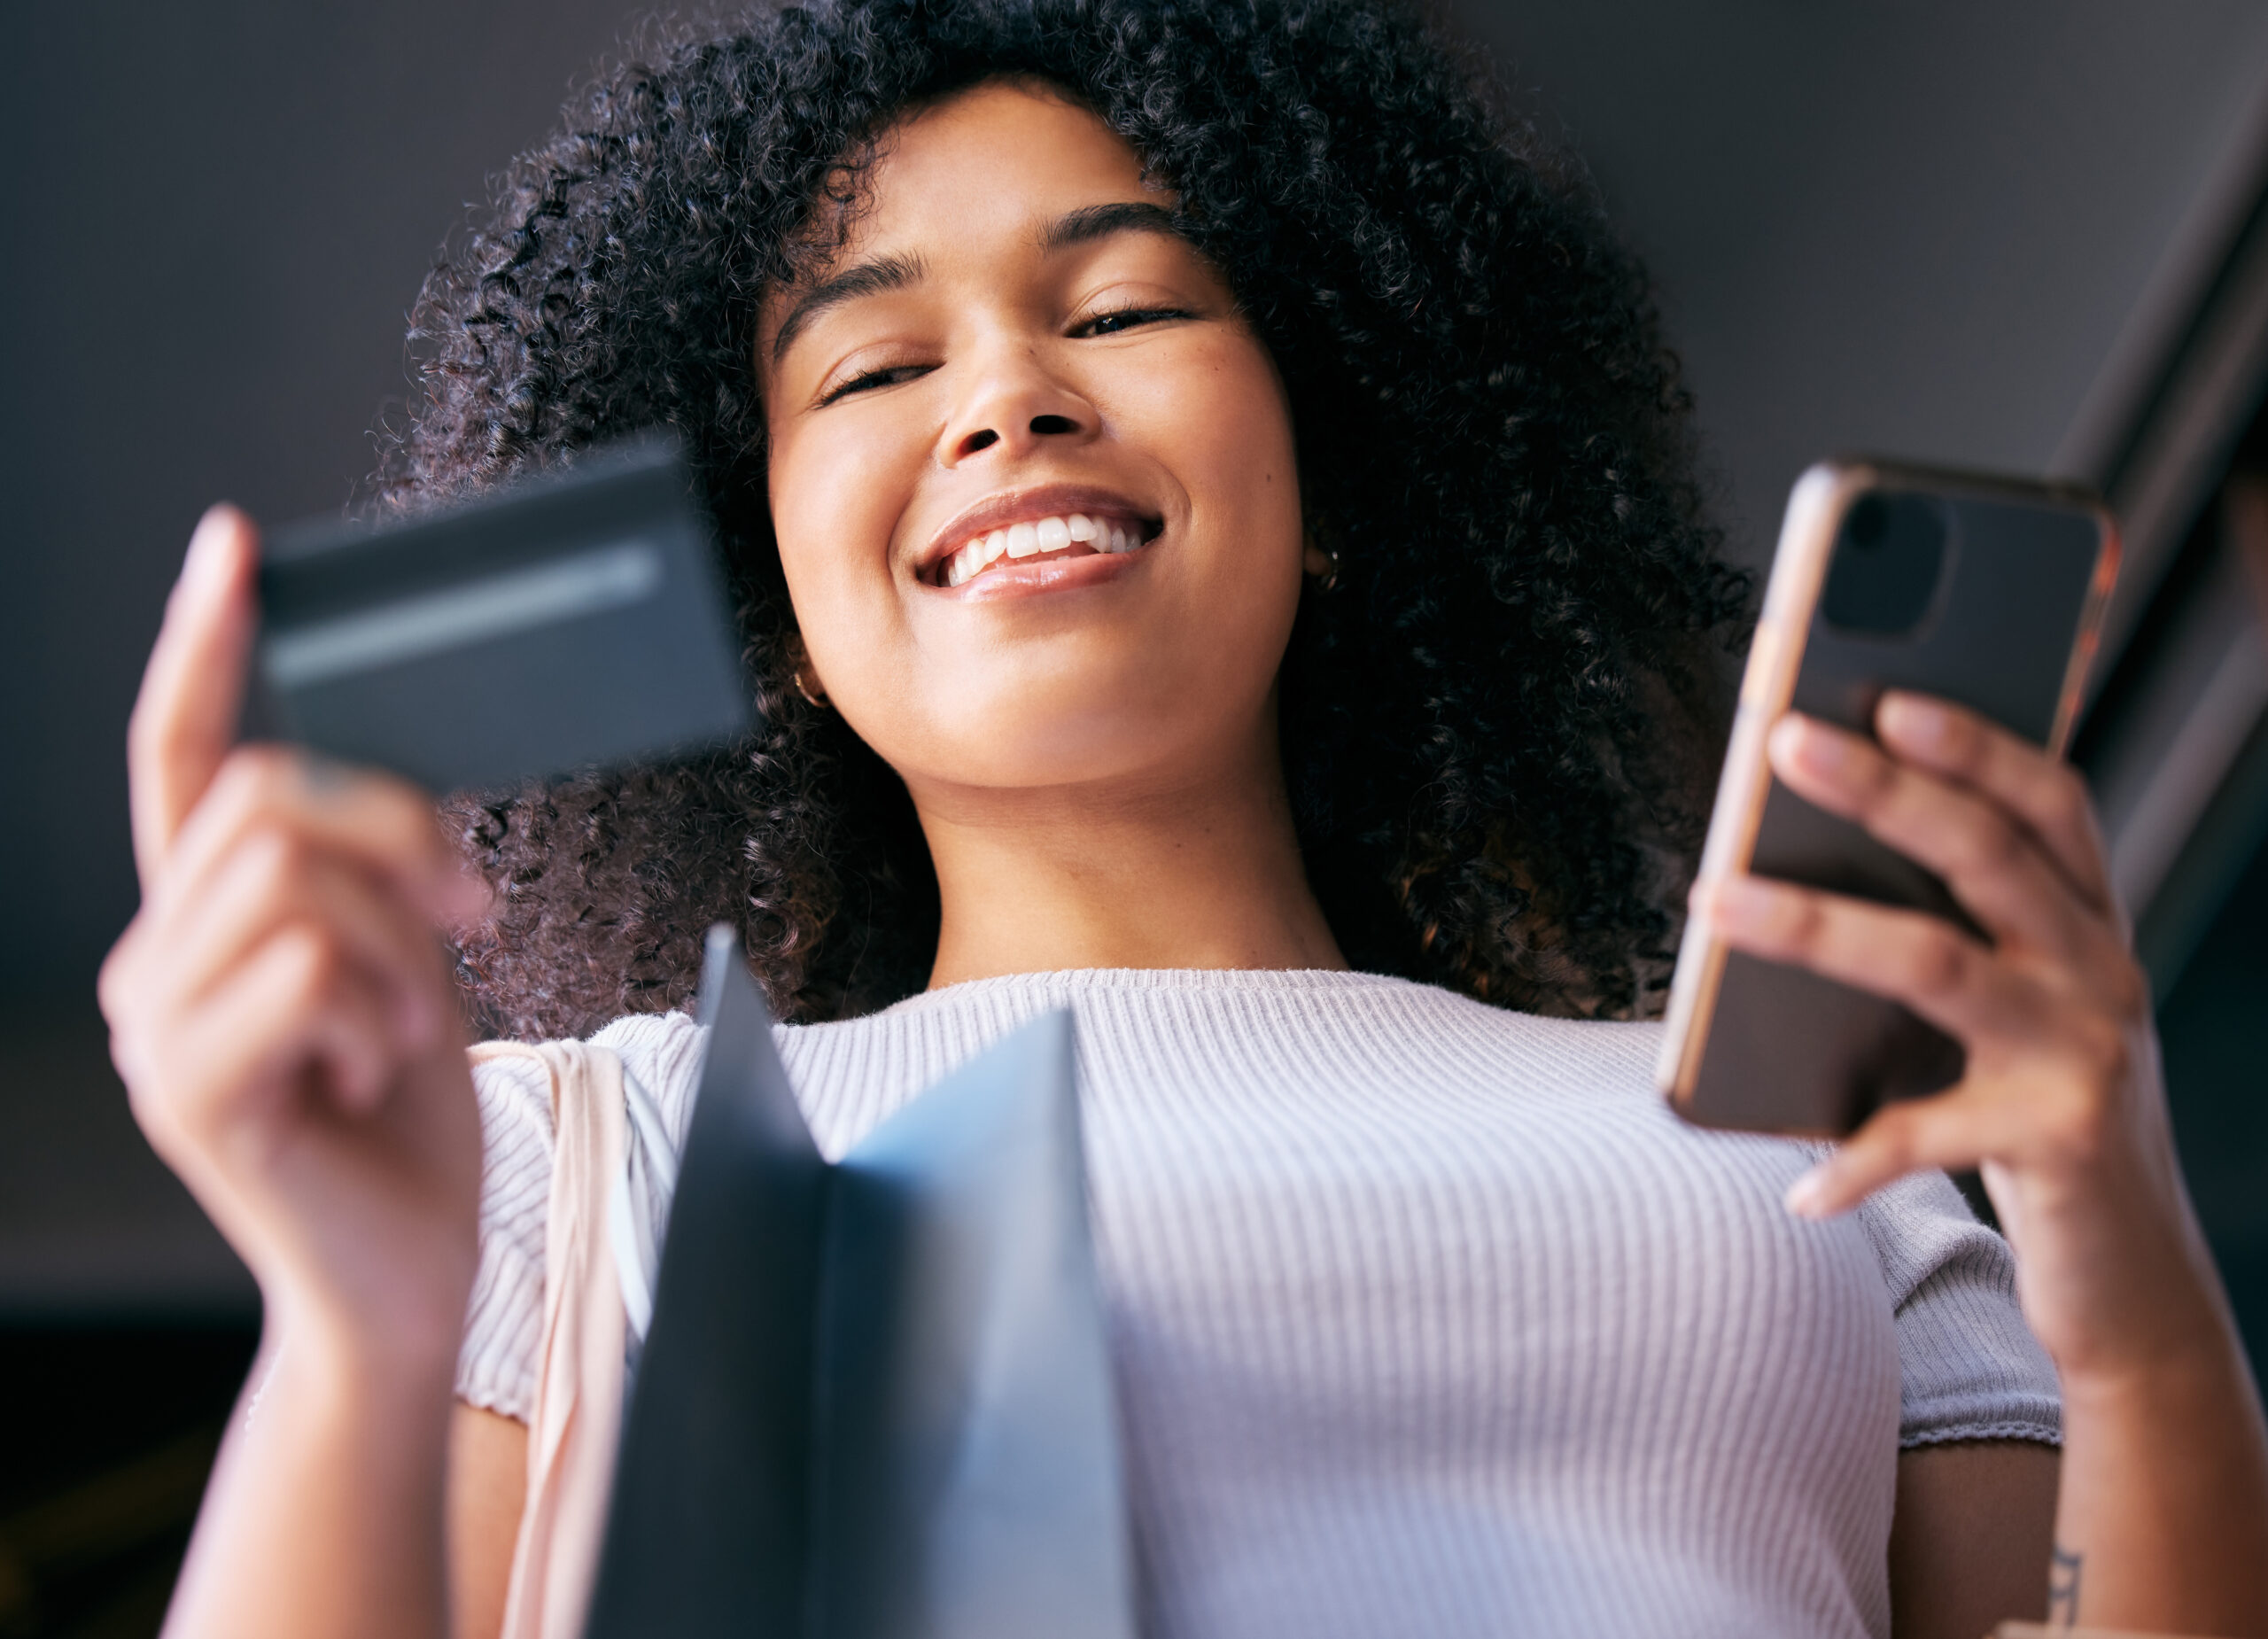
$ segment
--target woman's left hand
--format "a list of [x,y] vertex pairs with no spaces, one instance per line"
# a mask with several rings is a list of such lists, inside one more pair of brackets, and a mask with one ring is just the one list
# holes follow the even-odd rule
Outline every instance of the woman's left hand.
[[1884,1107],[1790,1192],[1790,1208],[1811,1216],[1841,1213],[1897,1177],[1922,1169],[1979,1169],[2017,1255],[2024,1315],[2066,1379],[2114,1380],[2228,1345],[2218,1282],[2184,1191],[2171,1141],[2147,980],[2134,956],[2085,787],[2070,766],[1974,714],[1940,702],[1893,692],[1876,714],[1879,743],[1793,714],[1775,726],[1769,745],[1774,771],[1797,795],[1849,820],[1938,875],[1986,936],[1981,940],[1939,918],[1752,876],[1721,881],[1697,896],[1697,907],[1730,945],[1897,999],[1965,1045],[1967,1073],[1949,1091]]

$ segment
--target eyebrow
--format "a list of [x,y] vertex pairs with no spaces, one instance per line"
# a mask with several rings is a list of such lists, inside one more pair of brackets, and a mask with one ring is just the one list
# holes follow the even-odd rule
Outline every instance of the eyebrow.
[[[799,297],[781,322],[770,349],[775,365],[803,330],[830,309],[852,301],[907,288],[926,277],[927,268],[919,257],[892,254],[858,264],[811,287]],[[1177,238],[1184,237],[1170,211],[1146,202],[1116,202],[1076,209],[1044,225],[1037,237],[1040,250],[1048,253],[1128,231],[1161,234]]]
[[927,268],[919,257],[892,254],[855,265],[814,285],[802,294],[783,320],[770,349],[776,365],[796,336],[827,311],[849,302],[905,288],[925,277]]
[[1042,252],[1052,252],[1127,231],[1157,233],[1177,238],[1183,237],[1170,211],[1147,202],[1118,202],[1086,207],[1071,212],[1044,226],[1037,239]]

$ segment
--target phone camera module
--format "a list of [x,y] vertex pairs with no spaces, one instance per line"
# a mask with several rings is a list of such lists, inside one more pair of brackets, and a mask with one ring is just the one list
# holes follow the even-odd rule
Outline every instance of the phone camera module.
[[1868,549],[1880,546],[1888,530],[1890,508],[1887,499],[1881,493],[1869,493],[1860,497],[1852,508],[1845,527],[1845,539],[1853,547]]
[[1828,623],[1845,631],[1886,637],[1910,634],[1933,609],[1946,564],[1949,524],[1942,504],[1932,496],[1913,492],[1872,491],[1860,497],[1846,514],[1831,561],[1821,610]]

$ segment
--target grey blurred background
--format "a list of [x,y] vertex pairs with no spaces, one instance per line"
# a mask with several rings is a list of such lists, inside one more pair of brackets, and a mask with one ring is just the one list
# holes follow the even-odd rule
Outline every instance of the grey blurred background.
[[[1821,6],[1795,0],[1457,1],[1459,24],[1496,54],[1523,105],[1588,158],[1609,211],[1658,275],[1672,338],[1687,361],[1725,522],[1740,556],[1763,563],[1787,485],[1810,459],[1843,449],[2083,478],[2107,486],[2130,532],[2130,562],[2079,755],[2098,785],[2160,998],[2178,1123],[2192,1180],[2259,1360],[2268,1339],[2268,1129],[2249,1029],[2264,998],[2268,812],[2268,527],[2252,520],[2268,333],[2268,8],[2249,0]],[[243,1272],[138,1140],[110,1071],[90,995],[95,966],[136,904],[125,820],[121,727],[167,586],[198,510],[223,496],[273,519],[338,507],[373,461],[367,428],[405,392],[403,315],[434,249],[507,158],[546,131],[571,82],[616,49],[634,13],[619,0],[403,0],[378,8],[210,0],[193,7],[89,3],[6,8],[0,68],[0,744],[12,781],[0,819],[0,1390],[19,1461],[0,1470],[0,1571],[45,1542],[46,1604],[0,1596],[0,1633],[144,1631],[178,1542],[145,1532],[137,1570],[75,1594],[106,1549],[36,1536],[56,1488],[110,1484],[117,1496],[193,1498],[205,1447],[164,1448],[164,1418],[124,1430],[109,1385],[178,1387],[176,1423],[205,1416],[240,1365],[254,1300]],[[94,1422],[23,1432],[24,1404],[76,1387]]]

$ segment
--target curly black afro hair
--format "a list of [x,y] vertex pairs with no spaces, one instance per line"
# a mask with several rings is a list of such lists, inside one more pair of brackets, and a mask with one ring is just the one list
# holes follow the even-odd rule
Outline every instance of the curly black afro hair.
[[1335,587],[1305,593],[1283,672],[1281,742],[1311,883],[1349,961],[1515,1007],[1589,1016],[1630,1015],[1657,999],[1714,755],[1716,661],[1737,634],[1747,591],[1704,520],[1684,397],[1641,269],[1611,236],[1579,170],[1493,105],[1485,77],[1393,0],[819,0],[666,42],[579,93],[559,133],[507,173],[489,220],[435,267],[413,315],[424,399],[387,439],[377,493],[387,506],[421,509],[637,427],[671,425],[694,451],[734,573],[761,732],[729,752],[456,804],[466,844],[501,890],[494,920],[462,936],[462,972],[480,1025],[502,1034],[555,1037],[688,1001],[707,924],[736,925],[776,1012],[796,1021],[850,1016],[923,987],[938,935],[936,882],[903,785],[840,721],[794,689],[795,629],[765,501],[765,428],[751,359],[758,300],[808,262],[818,200],[841,198],[895,118],[987,78],[1044,80],[1096,112],[1177,195],[1181,228],[1224,272],[1288,385],[1309,524],[1342,564]]

